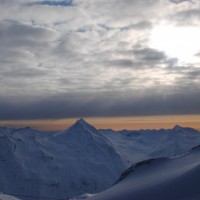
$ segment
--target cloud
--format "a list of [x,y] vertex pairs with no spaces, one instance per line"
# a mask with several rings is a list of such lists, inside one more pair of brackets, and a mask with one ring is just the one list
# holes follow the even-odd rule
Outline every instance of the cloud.
[[147,29],[151,29],[152,27],[152,23],[149,21],[143,20],[145,21],[141,21],[135,24],[133,24],[126,28],[131,29],[129,28],[134,29],[142,30]]
[[7,45],[9,41],[12,43],[14,42],[12,41],[20,40],[20,42],[24,43],[28,41],[32,41],[36,43],[38,42],[45,41],[43,40],[48,41],[54,39],[56,36],[56,32],[49,28],[45,28],[40,26],[31,26],[26,24],[13,22],[11,21],[4,21],[0,23],[0,32],[1,36],[0,39],[2,43],[4,41]]
[[184,5],[182,7],[180,3],[180,9],[177,9],[177,12],[176,12],[169,14],[170,18],[169,18],[173,23],[177,23],[179,27],[180,26],[199,26],[199,22],[200,14],[199,9],[200,7],[199,0],[195,0],[191,1],[186,1],[187,5],[188,6]]
[[119,95],[115,93],[104,93],[101,95],[94,93],[59,95],[47,97],[43,99],[35,101],[28,101],[24,99],[15,101],[6,101],[6,99],[0,101],[1,116],[0,117],[1,120],[26,119],[55,119],[75,117],[113,116],[123,116],[154,115],[177,114],[194,114],[200,112],[199,102],[198,101],[200,93],[190,93],[190,96],[178,93],[174,93],[166,95],[164,95],[161,93],[153,94],[152,95],[150,91],[146,91],[146,95],[140,93],[137,97],[134,95],[127,95],[126,93],[123,95]]
[[117,27],[112,27],[105,24],[98,24],[99,26],[107,31],[113,30],[117,29],[121,31],[132,30],[130,29],[135,30],[140,30],[151,29],[152,27],[152,23],[149,21],[143,20],[145,21],[140,21],[134,24],[131,24],[127,26]]
[[164,52],[156,50],[157,49],[147,48],[143,48],[139,49],[134,49],[133,51],[134,55],[140,59],[141,60],[142,60],[152,63],[150,62],[155,62],[159,61],[159,62],[167,59],[167,57]]
[[33,67],[38,64],[39,64],[38,59],[43,56],[44,52],[48,53],[48,48],[50,48],[57,39],[59,35],[57,32],[51,29],[38,26],[31,26],[26,24],[3,21],[4,22],[0,22],[0,47],[1,45],[0,54],[0,62],[3,63],[1,69],[11,66],[15,67],[15,65],[19,65],[28,67],[29,66]]
[[44,1],[30,0],[28,4],[26,0],[0,0],[0,101],[1,119],[18,119],[55,118],[89,116],[141,115],[156,114],[200,113],[199,106],[196,101],[199,97],[199,63],[189,64],[187,63],[183,66],[179,66],[178,58],[167,57],[166,52],[151,48],[150,41],[152,30],[161,24],[179,26],[184,22],[192,25],[199,23],[199,6],[198,2],[185,4],[180,1],[167,1],[155,0],[151,1],[143,0],[112,0],[108,1],[104,0]]
[[192,0],[170,0],[170,2],[177,4],[185,2],[192,2]]
[[[138,47],[137,45],[133,47],[132,50],[121,52],[120,53],[124,55],[128,55],[130,57],[128,58],[122,58],[120,59],[118,58],[110,60],[106,60],[104,61],[104,65],[112,67],[116,67],[127,68],[138,70],[142,70],[150,68],[150,69],[154,68],[170,68],[176,65],[176,64],[178,60],[175,58],[170,58],[163,52],[152,48],[139,46]],[[131,57],[132,55],[132,59]]]

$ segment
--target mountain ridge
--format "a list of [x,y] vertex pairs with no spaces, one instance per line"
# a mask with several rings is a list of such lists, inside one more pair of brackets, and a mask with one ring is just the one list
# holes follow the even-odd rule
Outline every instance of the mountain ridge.
[[129,131],[119,132],[111,130],[98,130],[81,118],[70,127],[60,132],[53,134],[49,134],[34,129],[26,128],[18,129],[0,128],[0,191],[7,194],[16,193],[24,195],[42,196],[46,196],[54,198],[69,198],[86,193],[94,193],[102,191],[110,187],[116,182],[120,175],[124,171],[133,164],[145,160],[163,157],[177,156],[186,152],[190,149],[200,144],[200,133],[186,128],[179,129],[182,131],[175,131],[172,129],[156,131],[147,131],[143,130],[139,131]]
[[163,158],[149,159],[135,164],[123,172],[118,180],[112,187],[107,190],[95,195],[87,200],[108,200],[112,199],[119,200],[130,200],[134,199],[141,200],[169,200],[167,199],[175,200],[179,199],[188,200],[199,200],[200,196],[199,188],[200,178],[200,163],[199,159],[200,153],[200,147],[199,145],[193,149],[191,149],[188,153],[178,157],[174,158]]

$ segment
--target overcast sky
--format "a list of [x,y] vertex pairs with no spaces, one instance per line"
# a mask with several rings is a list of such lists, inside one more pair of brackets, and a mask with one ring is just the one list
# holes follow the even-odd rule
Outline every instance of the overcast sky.
[[77,117],[110,116],[185,114],[200,114],[200,17],[200,0],[194,0],[61,0],[42,0],[0,0],[0,120],[35,119],[53,119]]

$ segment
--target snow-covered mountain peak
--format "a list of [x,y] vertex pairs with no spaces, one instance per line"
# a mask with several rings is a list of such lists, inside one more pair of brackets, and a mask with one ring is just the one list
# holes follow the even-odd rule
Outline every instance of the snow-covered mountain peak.
[[194,133],[195,134],[199,135],[200,132],[192,128],[184,127],[182,127],[178,125],[177,125],[171,130],[177,133],[181,133],[182,135],[185,134],[189,136],[190,135],[191,137]]
[[180,130],[185,129],[179,125],[175,125],[173,128],[173,130]]
[[77,120],[76,123],[84,125],[89,125],[88,121],[87,123],[83,118],[81,118]]
[[28,131],[32,130],[35,131],[36,129],[29,127],[25,127],[21,128],[18,128],[17,131],[22,131],[20,130]]
[[69,128],[73,127],[71,128],[78,128],[76,127],[82,128],[86,128],[91,129],[89,128],[95,129],[95,128],[83,119],[82,118],[78,120]]
[[98,130],[94,127],[88,123],[83,119],[81,119],[77,120],[71,127],[69,127],[66,131],[68,134],[70,133],[74,133],[72,134],[76,133],[83,134],[89,133],[98,135],[100,134]]
[[90,143],[95,140],[96,141],[106,143],[108,142],[104,135],[103,135],[94,127],[88,123],[83,119],[78,119],[73,125],[67,129],[63,131],[62,131],[55,135],[56,137],[76,143],[78,141],[85,144],[86,143]]

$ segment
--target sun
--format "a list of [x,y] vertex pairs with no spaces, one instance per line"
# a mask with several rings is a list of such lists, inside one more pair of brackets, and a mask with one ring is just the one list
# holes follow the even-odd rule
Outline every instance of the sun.
[[179,60],[179,64],[184,64],[200,62],[199,61],[200,58],[196,55],[200,52],[200,28],[194,27],[185,27],[163,26],[157,26],[157,27],[153,29],[150,38],[150,44],[149,44],[151,48],[154,48],[159,50],[165,52],[166,55],[170,57],[176,58]]

